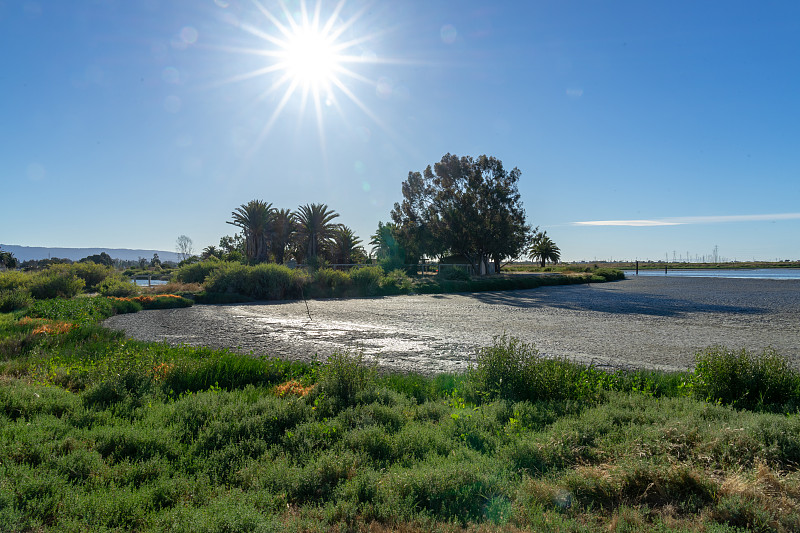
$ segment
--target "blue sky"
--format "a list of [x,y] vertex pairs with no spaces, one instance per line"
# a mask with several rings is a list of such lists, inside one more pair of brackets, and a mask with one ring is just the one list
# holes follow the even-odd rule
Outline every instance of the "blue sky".
[[[548,231],[566,260],[708,258],[716,245],[720,256],[731,259],[800,259],[800,2],[584,1],[479,2],[475,1],[320,2],[320,28],[330,21],[341,65],[316,105],[312,92],[304,100],[296,68],[278,68],[294,20],[303,26],[302,3],[265,0],[0,0],[0,181],[0,243],[39,246],[175,249],[176,237],[188,234],[198,251],[236,229],[226,223],[233,209],[255,198],[292,210],[305,203],[325,203],[366,242],[401,197],[401,184],[410,171],[420,171],[446,154],[492,155],[521,170],[520,190],[530,223]],[[318,3],[306,2],[310,23]]]

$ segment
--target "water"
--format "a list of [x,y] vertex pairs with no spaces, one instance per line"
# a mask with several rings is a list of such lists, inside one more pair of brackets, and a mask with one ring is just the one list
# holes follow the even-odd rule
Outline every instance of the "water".
[[[756,279],[795,280],[800,280],[800,269],[780,268],[769,269],[680,269],[668,270],[666,276],[671,277],[706,277],[723,278]],[[664,270],[645,270],[639,269],[639,276],[665,276]],[[626,277],[631,278],[636,276],[635,270],[625,270]]]
[[137,279],[133,281],[139,286],[147,287],[148,285],[153,286],[160,285],[164,285],[168,283],[167,281],[163,280],[152,280],[148,282],[148,280],[146,279]]

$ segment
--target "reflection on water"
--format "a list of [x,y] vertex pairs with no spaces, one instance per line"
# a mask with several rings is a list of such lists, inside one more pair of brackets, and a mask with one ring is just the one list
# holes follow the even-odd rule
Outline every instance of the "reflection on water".
[[[799,280],[800,280],[800,269],[788,268],[776,268],[772,269],[677,269],[667,270],[666,276],[695,277],[732,278],[753,279]],[[654,270],[644,270],[640,269],[638,276],[665,276],[664,269]],[[631,270],[625,270],[626,277],[636,277],[636,272]]]
[[139,279],[134,280],[136,285],[145,287],[147,286],[164,285],[168,283],[167,281],[163,280],[155,280]]

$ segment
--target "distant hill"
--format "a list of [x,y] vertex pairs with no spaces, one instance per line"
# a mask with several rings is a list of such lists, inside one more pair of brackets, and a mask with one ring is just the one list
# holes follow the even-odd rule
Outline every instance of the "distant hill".
[[135,261],[141,257],[150,260],[156,252],[161,261],[172,261],[179,262],[182,258],[175,252],[156,250],[124,249],[98,248],[63,248],[33,247],[14,245],[0,244],[0,250],[11,252],[19,261],[36,260],[54,258],[68,259],[76,261],[91,255],[95,255],[105,252],[113,258],[128,261]]

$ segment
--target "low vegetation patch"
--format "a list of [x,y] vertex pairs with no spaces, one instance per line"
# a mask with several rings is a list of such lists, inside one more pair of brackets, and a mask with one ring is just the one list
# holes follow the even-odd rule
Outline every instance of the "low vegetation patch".
[[[132,341],[97,324],[107,314],[149,305],[149,298],[94,298],[38,302],[23,312],[0,314],[0,530],[10,532],[108,530],[163,531],[642,531],[797,531],[800,527],[800,417],[797,410],[798,390],[789,386],[798,375],[777,353],[750,354],[716,347],[700,353],[694,371],[674,374],[646,371],[613,373],[559,359],[546,359],[532,346],[505,335],[477,353],[469,373],[432,376],[381,373],[359,352],[340,353],[310,364],[217,350]],[[172,303],[176,297],[147,297]]]

